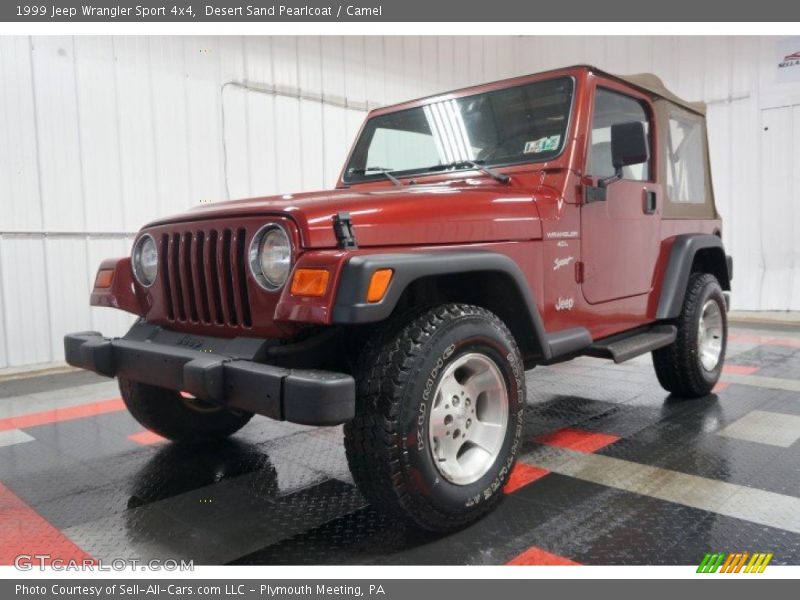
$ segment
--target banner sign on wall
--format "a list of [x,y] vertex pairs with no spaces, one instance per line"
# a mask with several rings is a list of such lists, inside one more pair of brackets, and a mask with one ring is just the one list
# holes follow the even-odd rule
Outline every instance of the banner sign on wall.
[[800,81],[800,36],[779,41],[776,45],[777,49],[777,80],[779,83],[786,82]]

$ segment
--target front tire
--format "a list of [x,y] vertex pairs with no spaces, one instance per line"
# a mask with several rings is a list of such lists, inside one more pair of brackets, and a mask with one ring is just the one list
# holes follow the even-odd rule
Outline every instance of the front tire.
[[253,413],[230,410],[224,407],[171,390],[120,378],[119,386],[124,403],[131,414],[145,428],[173,441],[182,442],[201,442],[224,439],[240,429],[252,418]]
[[726,303],[719,282],[712,274],[695,273],[690,276],[681,313],[675,323],[678,329],[676,340],[671,345],[653,352],[653,362],[658,380],[664,389],[678,396],[686,398],[696,398],[708,395],[719,380],[724,362],[727,343],[727,322]]
[[431,309],[416,317],[386,325],[373,336],[362,352],[357,378],[357,416],[345,426],[345,449],[352,474],[361,491],[375,507],[406,518],[422,528],[434,531],[447,531],[463,527],[490,511],[502,497],[502,490],[516,459],[524,423],[525,382],[521,356],[511,333],[499,318],[483,308],[461,304],[447,304]]

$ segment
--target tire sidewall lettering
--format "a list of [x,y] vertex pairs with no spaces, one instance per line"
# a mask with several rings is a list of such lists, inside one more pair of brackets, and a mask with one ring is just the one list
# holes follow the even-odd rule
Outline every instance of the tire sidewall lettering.
[[[423,365],[433,360],[433,364],[423,368],[424,383],[419,384],[418,400],[413,420],[405,436],[412,432],[416,442],[411,445],[412,451],[407,454],[407,466],[411,469],[418,471],[417,475],[428,495],[436,488],[436,499],[455,507],[456,504],[471,510],[495,497],[502,489],[510,473],[519,450],[524,424],[524,368],[507,335],[481,327],[486,322],[478,321],[469,328],[471,335],[453,340],[453,330],[446,330],[440,338],[431,340],[430,345],[436,358],[421,357],[420,361]],[[497,364],[506,382],[509,394],[509,432],[500,453],[503,457],[501,465],[496,464],[478,482],[464,486],[454,485],[441,477],[435,465],[432,451],[428,443],[428,432],[430,409],[434,400],[433,393],[443,371],[452,360],[469,351],[482,353]],[[416,386],[412,382],[409,392]]]

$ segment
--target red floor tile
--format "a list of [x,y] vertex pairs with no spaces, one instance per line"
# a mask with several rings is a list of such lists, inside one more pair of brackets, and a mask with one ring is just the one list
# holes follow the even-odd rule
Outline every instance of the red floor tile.
[[758,371],[759,367],[746,366],[742,365],[729,364],[725,364],[722,369],[723,373],[743,375],[750,375]]
[[522,566],[527,565],[550,566],[579,566],[581,564],[561,556],[553,554],[536,547],[531,547],[507,563],[509,565]]
[[728,388],[731,384],[729,382],[719,381],[712,390],[712,393],[719,393],[723,391]]
[[522,463],[517,463],[514,468],[504,488],[504,493],[509,494],[549,474],[548,470],[532,466]]
[[2,419],[0,419],[0,431],[12,429],[23,429],[36,426],[63,421],[89,417],[112,412],[120,411],[125,409],[123,401],[118,398],[109,400],[52,410],[39,412]]
[[130,435],[129,434],[128,439],[142,445],[149,445],[166,442],[167,439],[153,432],[146,430]]
[[18,555],[49,555],[49,559],[45,560],[46,564],[50,564],[55,560],[66,561],[76,561],[82,564],[86,561],[95,562],[93,558],[82,550],[0,482],[0,565],[13,565]]
[[619,436],[601,433],[584,431],[570,428],[565,428],[552,433],[539,436],[535,441],[539,443],[573,450],[586,453],[592,453],[619,440]]

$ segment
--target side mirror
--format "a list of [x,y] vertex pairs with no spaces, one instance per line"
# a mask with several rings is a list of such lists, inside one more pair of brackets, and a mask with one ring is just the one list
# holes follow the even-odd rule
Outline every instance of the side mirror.
[[612,164],[616,172],[617,176],[621,176],[622,167],[648,162],[649,156],[649,148],[643,123],[638,121],[633,122],[619,123],[611,126],[611,142]]
[[586,203],[606,200],[606,188],[613,183],[621,179],[623,174],[623,167],[644,163],[649,160],[649,148],[647,136],[642,122],[634,121],[611,125],[611,156],[614,175],[598,180],[597,187],[587,186],[585,192]]

